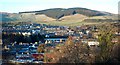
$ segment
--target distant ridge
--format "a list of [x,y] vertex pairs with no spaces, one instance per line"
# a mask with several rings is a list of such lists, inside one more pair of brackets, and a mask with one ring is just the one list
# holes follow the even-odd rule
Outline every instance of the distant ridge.
[[63,16],[67,16],[76,14],[80,14],[91,17],[92,16],[100,16],[107,15],[111,15],[111,13],[104,12],[93,10],[92,10],[85,8],[70,8],[66,9],[62,8],[51,8],[53,9],[49,9],[38,11],[31,11],[23,12],[19,12],[20,14],[25,13],[34,13],[36,15],[44,14],[48,16],[49,17],[56,18],[54,19],[59,19],[63,17]]
[[[44,22],[81,22],[85,21],[87,22],[92,21],[97,21],[95,22],[99,21],[94,19],[99,19],[100,21],[104,21],[102,20],[101,19],[107,19],[108,22],[109,20],[113,21],[118,19],[116,18],[119,17],[114,14],[107,12],[93,10],[85,8],[81,8],[75,7],[77,8],[66,8],[68,9],[62,8],[55,8],[43,10],[37,11],[28,11],[16,13],[12,13],[0,12],[0,15],[3,15],[1,16],[0,17],[2,20],[0,22],[35,22],[39,23]],[[107,21],[105,20],[103,20],[105,21]]]

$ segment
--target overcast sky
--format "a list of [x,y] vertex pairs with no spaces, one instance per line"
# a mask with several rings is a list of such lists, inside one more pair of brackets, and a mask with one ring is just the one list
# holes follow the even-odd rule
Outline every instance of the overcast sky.
[[16,13],[25,11],[29,11],[42,10],[52,8],[68,8],[77,7],[81,7],[91,9],[100,11],[104,11],[112,13],[118,13],[118,4],[119,0],[0,0],[0,11],[5,12]]

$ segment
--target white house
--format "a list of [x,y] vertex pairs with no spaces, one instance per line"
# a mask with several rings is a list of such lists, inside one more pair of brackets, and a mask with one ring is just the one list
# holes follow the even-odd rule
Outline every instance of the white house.
[[22,33],[25,37],[25,35],[31,35],[31,33],[29,32],[24,32]]
[[99,42],[95,41],[89,41],[88,44],[88,46],[99,46]]

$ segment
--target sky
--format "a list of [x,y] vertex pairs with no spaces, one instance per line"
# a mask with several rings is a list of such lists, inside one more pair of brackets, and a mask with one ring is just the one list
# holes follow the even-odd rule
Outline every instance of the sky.
[[47,9],[52,8],[68,8],[77,7],[81,7],[91,9],[93,10],[104,11],[117,14],[118,12],[118,4],[119,0],[0,0],[0,11],[3,12],[15,13],[27,11],[35,11]]

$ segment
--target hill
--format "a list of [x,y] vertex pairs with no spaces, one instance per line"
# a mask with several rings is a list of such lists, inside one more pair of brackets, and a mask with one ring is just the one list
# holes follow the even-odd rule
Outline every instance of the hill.
[[37,11],[30,11],[15,13],[10,13],[0,12],[0,15],[3,15],[1,16],[0,17],[2,19],[1,22],[34,22],[43,24],[58,25],[75,25],[92,23],[105,22],[112,22],[118,20],[118,16],[114,14],[111,13],[98,11],[84,8],[70,8],[66,9],[60,8],[52,8],[54,9],[49,9]]
[[21,18],[20,17],[18,14],[14,13],[12,13],[0,12],[0,16],[1,14],[0,19],[1,21],[0,22],[3,21],[1,22],[6,22],[15,21]]
[[111,15],[111,13],[103,12],[98,11],[94,10],[92,10],[84,8],[70,8],[66,9],[60,8],[52,8],[54,9],[49,9],[38,11],[33,11],[23,12],[19,12],[20,14],[23,13],[35,13],[35,15],[45,14],[46,15],[49,17],[56,18],[54,19],[59,19],[64,16],[67,16],[76,14],[80,14],[91,17],[92,16],[98,16],[107,15]]

